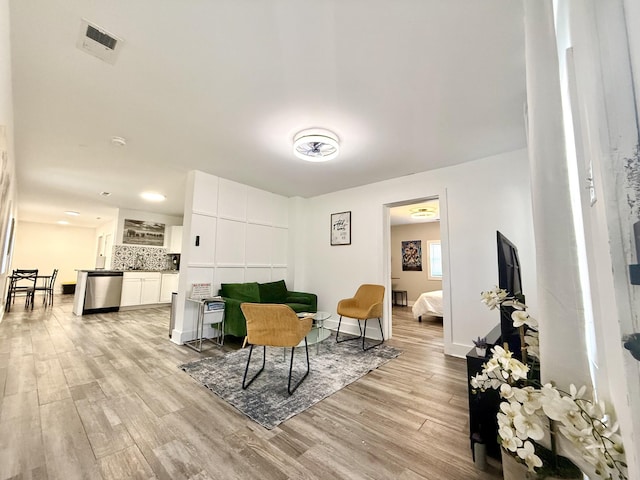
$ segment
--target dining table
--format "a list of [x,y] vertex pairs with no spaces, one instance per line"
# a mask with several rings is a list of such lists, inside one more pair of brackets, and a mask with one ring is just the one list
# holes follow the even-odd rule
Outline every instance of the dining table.
[[[5,290],[7,293],[5,299],[5,311],[9,312],[14,299],[15,299],[15,293],[17,292],[21,293],[29,290],[21,289],[12,291],[13,281],[27,280],[23,275],[7,275],[5,282]],[[36,278],[33,295],[35,296],[35,292],[39,290],[44,291],[48,286],[52,275],[37,275]],[[33,307],[33,302],[31,306]]]

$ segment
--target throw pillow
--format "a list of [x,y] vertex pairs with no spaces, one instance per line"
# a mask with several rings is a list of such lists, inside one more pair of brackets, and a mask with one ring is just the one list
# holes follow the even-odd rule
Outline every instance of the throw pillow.
[[257,303],[260,302],[260,292],[257,282],[252,282],[248,283],[222,283],[220,291],[221,296],[247,302],[253,302]]
[[264,283],[259,284],[260,297],[260,301],[264,303],[285,303],[287,296],[288,291],[284,280],[274,282]]

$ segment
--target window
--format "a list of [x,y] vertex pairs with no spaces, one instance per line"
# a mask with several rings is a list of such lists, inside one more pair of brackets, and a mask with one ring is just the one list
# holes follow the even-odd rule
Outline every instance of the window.
[[442,280],[442,266],[441,245],[441,241],[428,241],[428,256],[429,260],[428,271],[428,280]]

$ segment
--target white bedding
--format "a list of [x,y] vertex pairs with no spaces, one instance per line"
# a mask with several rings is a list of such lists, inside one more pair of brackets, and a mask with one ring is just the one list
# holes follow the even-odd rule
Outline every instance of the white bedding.
[[441,317],[443,317],[443,307],[442,290],[422,293],[412,307],[412,311],[414,318],[418,319],[421,315],[431,315]]

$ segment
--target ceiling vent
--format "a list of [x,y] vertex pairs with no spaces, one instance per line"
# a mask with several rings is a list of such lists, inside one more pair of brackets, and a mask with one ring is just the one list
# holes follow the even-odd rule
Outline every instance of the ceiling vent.
[[111,34],[104,29],[83,19],[81,23],[79,38],[76,45],[80,49],[110,64],[114,64],[116,60],[123,40]]

